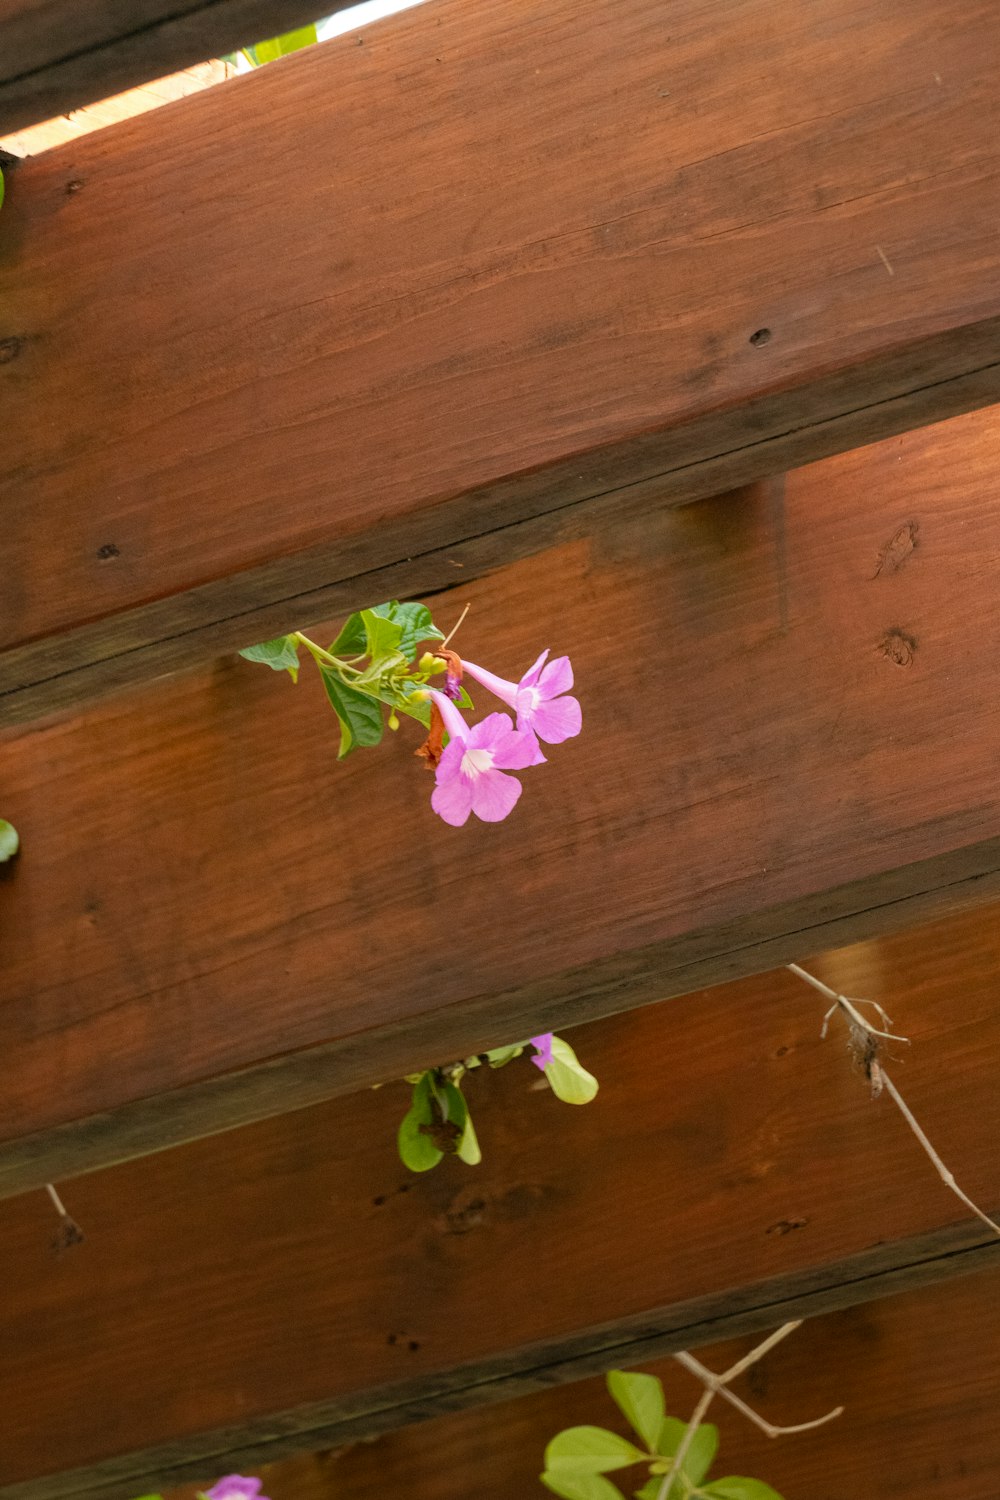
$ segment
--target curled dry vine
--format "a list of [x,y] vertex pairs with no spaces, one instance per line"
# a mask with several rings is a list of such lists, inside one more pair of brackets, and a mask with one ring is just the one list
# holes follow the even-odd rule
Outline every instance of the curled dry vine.
[[892,1024],[882,1007],[877,1002],[843,996],[797,964],[788,964],[788,970],[813,987],[832,1003],[823,1020],[822,1036],[826,1036],[831,1017],[838,1011],[844,1016],[847,1025],[850,1048],[870,1085],[873,1099],[884,1091],[892,1099],[943,1183],[975,1216],[995,1234],[1000,1236],[1000,1226],[981,1209],[960,1187],[921,1127],[882,1062],[882,1053],[886,1042],[910,1043],[908,1038],[874,1026],[866,1020],[859,1007],[867,1005],[876,1011],[885,1028]]

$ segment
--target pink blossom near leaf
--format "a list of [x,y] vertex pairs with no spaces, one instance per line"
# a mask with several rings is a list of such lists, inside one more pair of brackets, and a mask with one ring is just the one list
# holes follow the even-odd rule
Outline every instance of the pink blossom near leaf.
[[567,694],[574,683],[572,666],[567,656],[548,661],[549,652],[547,648],[518,683],[503,679],[471,662],[463,660],[464,670],[515,711],[518,730],[531,732],[548,744],[558,744],[581,733],[582,712],[579,700]]
[[262,1482],[259,1478],[242,1476],[234,1474],[218,1480],[211,1488],[204,1492],[207,1500],[269,1500],[260,1493]]
[[484,822],[499,822],[509,815],[521,794],[521,782],[506,773],[538,763],[537,745],[532,735],[517,731],[508,715],[496,712],[471,727],[444,693],[429,688],[430,696],[439,709],[449,740],[436,767],[436,783],[431,801],[432,809],[446,822],[455,827],[463,826],[472,812]]
[[536,1053],[530,1060],[542,1071],[552,1062],[552,1053],[553,1033],[547,1033],[530,1038],[530,1042],[536,1048]]

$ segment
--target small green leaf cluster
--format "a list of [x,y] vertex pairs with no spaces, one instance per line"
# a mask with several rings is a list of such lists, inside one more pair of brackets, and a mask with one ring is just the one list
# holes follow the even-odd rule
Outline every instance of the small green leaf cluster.
[[[445,670],[445,660],[425,651],[419,662],[415,661],[421,643],[444,640],[443,634],[434,624],[429,610],[423,604],[393,600],[352,614],[327,650],[297,631],[242,650],[240,656],[287,673],[297,682],[302,648],[310,653],[319,671],[327,697],[338,718],[340,729],[339,759],[357,748],[376,746],[384,734],[383,704],[389,708],[388,727],[397,729],[400,712],[429,727],[430,708],[424,688],[431,677]],[[463,689],[457,706],[471,708],[471,701]]]
[[718,1429],[708,1422],[698,1426],[679,1471],[663,1494],[663,1486],[687,1429],[682,1421],[666,1415],[662,1383],[648,1374],[613,1371],[606,1377],[610,1394],[642,1442],[643,1448],[611,1431],[597,1426],[576,1426],[560,1433],[547,1445],[541,1483],[563,1500],[625,1500],[622,1491],[604,1476],[610,1472],[640,1464],[648,1465],[648,1478],[641,1488],[632,1492],[635,1500],[739,1500],[782,1500],[775,1490],[761,1481],[734,1476],[705,1482],[718,1448]]
[[[434,1167],[447,1155],[455,1155],[468,1164],[475,1165],[481,1161],[481,1151],[461,1084],[466,1074],[484,1065],[496,1070],[523,1054],[528,1041],[497,1048],[448,1066],[430,1069],[406,1078],[413,1088],[411,1104],[399,1127],[397,1142],[400,1159],[411,1171],[422,1172]],[[598,1092],[598,1081],[580,1065],[572,1048],[560,1038],[553,1036],[551,1040],[551,1059],[542,1070],[552,1090],[563,1102],[578,1104],[589,1102]]]
[[0,863],[7,862],[17,854],[20,844],[18,833],[12,824],[4,819],[0,819]]
[[[242,49],[243,54],[254,67],[258,67],[316,43],[318,39],[316,24],[312,24]],[[237,54],[227,54],[225,60],[235,65]]]

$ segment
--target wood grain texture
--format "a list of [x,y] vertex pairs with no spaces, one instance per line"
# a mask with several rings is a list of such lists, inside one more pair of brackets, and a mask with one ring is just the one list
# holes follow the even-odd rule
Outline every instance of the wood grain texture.
[[[824,1316],[804,1326],[735,1389],[776,1423],[805,1420],[843,1402],[846,1413],[830,1427],[773,1442],[720,1403],[710,1413],[722,1429],[720,1451],[713,1473],[759,1475],[792,1500],[995,1500],[1000,1451],[995,1413],[1000,1380],[1000,1312],[993,1273]],[[420,1500],[464,1500],[483,1494],[494,1500],[541,1500],[546,1492],[536,1483],[546,1442],[565,1426],[585,1422],[627,1430],[601,1379],[524,1397],[492,1411],[451,1415],[366,1443],[269,1466],[263,1472],[265,1492],[275,1500],[381,1500],[396,1493]],[[664,1381],[670,1411],[688,1417],[698,1388],[674,1363],[665,1360],[645,1366]],[[701,1357],[720,1371],[747,1351],[745,1342],[715,1346]],[[193,1488],[170,1496],[168,1500],[194,1500]],[[626,1491],[631,1472],[613,1476]]]
[[[47,1249],[56,1222],[44,1193],[6,1203],[0,1225],[0,1261],[7,1285],[0,1397],[5,1415],[0,1471],[2,1500],[124,1500],[164,1484],[250,1471],[269,1459],[342,1444],[452,1410],[489,1403],[809,1313],[860,1302],[1000,1263],[1000,1246],[942,1186],[887,1097],[873,1103],[838,1034],[820,1040],[823,1000],[794,976],[778,972],[578,1029],[572,1039],[602,1082],[597,1101],[581,1110],[558,1104],[525,1061],[467,1084],[485,1156],[476,1170],[452,1159],[422,1178],[408,1174],[395,1157],[395,1128],[408,1099],[403,1086],[369,1092],[78,1180],[63,1191],[87,1239],[61,1256]],[[994,909],[822,957],[817,970],[837,987],[880,1000],[913,1043],[893,1067],[896,1081],[962,1185],[991,1211],[1000,1206],[997,1166],[1000,924]],[[830,1360],[830,1395],[774,1399],[790,1421],[847,1399],[849,1375]]]
[[278,632],[382,596],[423,593],[545,545],[567,511],[624,487],[646,485],[652,502],[704,496],[1000,397],[1000,102],[993,81],[1000,17],[992,0],[960,0],[942,27],[939,0],[885,8],[853,0],[676,1],[667,24],[659,0],[435,2],[354,38],[342,38],[19,167],[12,176],[0,240],[0,396],[9,433],[0,466],[6,566],[0,609],[0,701],[8,723]]
[[615,506],[607,526],[433,601],[445,624],[472,603],[461,637],[468,656],[516,679],[544,645],[574,654],[585,732],[524,778],[524,797],[507,823],[450,829],[434,817],[410,730],[338,766],[335,723],[315,678],[292,684],[239,658],[3,739],[3,809],[22,834],[23,853],[0,888],[4,960],[0,1036],[7,1078],[0,1102],[0,1192],[6,1194],[556,1027],[611,1014],[984,900],[1000,891],[1000,657],[994,601],[1000,543],[995,432],[970,416],[791,474],[786,481],[682,509]]
[[70,115],[62,115],[0,137],[0,153],[10,153],[18,157],[30,156],[59,145],[74,141],[93,131],[149,111],[236,76],[235,66],[222,60],[211,60],[155,80],[75,111]]
[[[316,20],[315,0],[130,0],[126,5],[117,0],[6,0],[0,18],[0,132],[7,133],[86,106],[121,91]],[[323,0],[326,15],[344,8],[348,0]]]

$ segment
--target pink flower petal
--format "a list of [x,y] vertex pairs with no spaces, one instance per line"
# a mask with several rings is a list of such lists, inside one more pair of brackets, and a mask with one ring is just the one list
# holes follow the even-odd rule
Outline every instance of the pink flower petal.
[[539,744],[538,740],[533,731],[525,731],[532,741],[533,749],[533,755],[528,765],[538,765],[547,763],[547,758],[543,753]]
[[438,784],[449,781],[460,773],[461,763],[467,748],[467,743],[463,738],[453,737],[442,752],[440,761],[436,769],[436,777]]
[[513,708],[517,690],[517,684],[501,678],[472,662],[464,660],[463,665],[466,673],[484,686],[492,693]]
[[536,685],[549,654],[549,648],[546,648],[521,679],[518,686],[522,689]]
[[550,744],[557,744],[579,734],[582,726],[582,711],[578,700],[570,696],[564,696],[540,703],[531,715],[531,727],[541,739]]
[[537,685],[543,697],[550,699],[568,691],[573,687],[574,679],[572,666],[568,655],[552,660],[541,674]]
[[459,741],[468,737],[468,724],[454,704],[447,696],[436,689],[428,689],[431,698],[437,706],[441,714],[445,729],[451,739]]
[[510,715],[497,712],[489,715],[469,729],[468,739],[470,748],[493,750],[495,743],[515,730]]
[[553,1061],[552,1054],[553,1032],[530,1038],[530,1042],[536,1049],[536,1055],[530,1059],[538,1068],[544,1071],[545,1067]]
[[459,774],[441,778],[440,774],[444,761],[438,768],[439,778],[431,797],[432,810],[451,826],[460,827],[466,823],[473,806],[473,786],[471,780]]
[[471,789],[472,809],[481,820],[488,822],[498,822],[506,818],[513,809],[522,792],[521,784],[515,778],[497,770],[491,770],[482,773],[477,777]]
[[262,1500],[267,1498],[258,1495],[263,1482],[258,1478],[235,1475],[229,1475],[219,1480],[205,1493],[208,1500],[252,1500],[257,1497]]
[[492,748],[494,764],[498,769],[507,770],[521,769],[545,762],[545,757],[541,752],[535,735],[529,731],[517,731],[511,728],[509,732],[496,739]]

